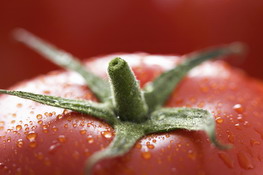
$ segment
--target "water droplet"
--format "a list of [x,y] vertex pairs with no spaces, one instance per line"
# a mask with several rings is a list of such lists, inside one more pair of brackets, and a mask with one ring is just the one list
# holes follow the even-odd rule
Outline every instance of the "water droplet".
[[22,126],[21,125],[17,125],[16,128],[17,132],[18,131],[22,129]]
[[234,135],[228,130],[226,131],[228,140],[230,143],[234,143]]
[[19,102],[16,106],[19,108],[21,108],[23,105],[20,103]]
[[21,148],[23,145],[24,144],[22,139],[18,139],[16,143],[17,147]]
[[37,137],[38,136],[37,133],[36,133],[32,131],[30,132],[29,133],[26,137],[30,142],[36,141],[35,140]]
[[57,117],[58,121],[59,120],[63,118],[63,115],[59,114]]
[[39,114],[35,117],[40,120],[41,118],[42,120],[42,115],[40,114]]
[[223,123],[224,120],[220,117],[217,117],[216,119],[216,123],[220,124]]
[[224,152],[219,152],[218,154],[219,158],[223,161],[226,166],[230,168],[233,168],[234,166],[233,160],[230,159],[229,155]]
[[52,129],[55,133],[56,132],[58,131],[58,128],[55,126],[53,126]]
[[55,153],[59,148],[61,145],[60,143],[56,143],[56,144],[50,146],[48,152],[51,154],[55,154]]
[[42,119],[41,121],[40,119],[37,123],[40,125],[44,124],[43,123]]
[[88,137],[87,140],[89,144],[90,142],[90,144],[94,142],[94,139],[92,137]]
[[4,163],[0,163],[0,168],[4,170],[5,171],[7,171],[9,169]]
[[45,133],[48,133],[48,127],[50,126],[46,125],[43,125],[42,128],[44,130],[41,130]]
[[152,149],[154,149],[156,147],[152,144],[147,144],[147,148]]
[[68,128],[68,124],[64,124],[64,128]]
[[7,140],[8,143],[12,142],[11,141],[11,137],[8,137]]
[[77,124],[75,123],[71,125],[75,128],[77,127]]
[[254,139],[250,139],[250,144],[251,146],[260,145],[262,143],[259,141]]
[[33,141],[29,143],[29,147],[34,148],[38,145],[37,144],[36,141]]
[[83,135],[84,135],[88,132],[85,130],[80,130],[80,134]]
[[241,128],[240,124],[238,123],[234,125],[235,128],[240,130]]
[[244,109],[241,104],[235,104],[233,107],[233,108],[235,111],[236,112],[239,114],[242,114],[244,111]]
[[237,118],[238,121],[243,122],[244,120],[243,121],[243,117],[240,113]]
[[112,136],[112,132],[108,131],[104,131],[100,133],[103,135],[102,136],[108,139],[110,139]]
[[254,166],[251,161],[248,157],[244,152],[239,152],[237,155],[238,160],[240,167],[242,167],[244,169],[253,169],[254,167]]
[[60,143],[64,143],[66,141],[66,137],[63,135],[59,135],[57,139]]
[[5,164],[1,162],[0,165],[1,170],[5,165]]
[[151,157],[151,153],[149,152],[142,152],[141,154],[142,158],[146,159],[144,160],[149,160]]

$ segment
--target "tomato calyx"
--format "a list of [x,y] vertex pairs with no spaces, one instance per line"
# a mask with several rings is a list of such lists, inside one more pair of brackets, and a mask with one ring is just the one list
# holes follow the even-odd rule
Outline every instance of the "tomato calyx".
[[140,138],[146,135],[155,133],[166,132],[178,129],[195,130],[201,130],[206,132],[211,142],[219,149],[227,149],[230,145],[223,145],[217,140],[215,132],[215,122],[211,113],[207,110],[195,108],[162,108],[162,106],[175,88],[185,75],[194,67],[207,60],[213,59],[217,57],[235,54],[241,54],[245,47],[239,43],[235,43],[202,51],[188,55],[183,63],[168,71],[163,73],[153,81],[147,84],[142,91],[139,87],[139,84],[130,68],[125,60],[118,58],[113,59],[109,64],[108,71],[110,83],[86,70],[84,66],[71,55],[57,48],[21,28],[14,33],[17,39],[55,63],[63,67],[78,73],[83,77],[93,93],[97,96],[101,103],[84,100],[65,99],[60,97],[49,96],[19,91],[0,90],[0,93],[12,95],[31,100],[48,105],[67,109],[91,115],[104,121],[111,125],[115,131],[115,137],[109,146],[103,150],[92,155],[87,161],[85,169],[85,174],[91,174],[92,169],[97,162],[104,159],[123,155],[129,151]]

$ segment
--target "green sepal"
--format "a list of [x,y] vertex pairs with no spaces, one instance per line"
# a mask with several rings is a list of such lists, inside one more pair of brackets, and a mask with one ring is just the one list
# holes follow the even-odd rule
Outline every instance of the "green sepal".
[[145,123],[145,133],[150,134],[155,133],[172,131],[178,129],[183,129],[195,131],[205,131],[207,134],[210,140],[217,148],[222,149],[228,149],[230,145],[224,145],[220,143],[219,142],[216,137],[215,130],[215,122],[214,118],[211,113],[206,110],[197,108],[163,108],[156,111],[152,114],[150,119]]
[[24,99],[28,99],[39,103],[51,106],[67,109],[87,114],[94,116],[105,121],[111,125],[113,125],[119,119],[117,119],[107,103],[103,104],[87,100],[79,100],[67,99],[59,97],[43,95],[20,91],[16,91],[4,90],[0,89],[0,93],[5,94],[7,94],[19,97]]
[[117,124],[116,124],[114,128],[115,130],[115,136],[113,140],[108,147],[103,150],[99,151],[95,153],[87,160],[85,168],[85,175],[91,175],[93,167],[100,161],[106,159],[112,158],[124,155],[125,154],[131,150],[131,149],[139,139],[145,135],[143,125],[129,122],[121,122]]
[[23,43],[34,50],[45,58],[58,65],[69,70],[71,70],[78,73],[83,77],[85,81],[88,86],[100,101],[104,102],[108,100],[109,100],[110,94],[110,90],[108,82],[88,71],[84,65],[76,58],[70,54],[64,51],[57,48],[51,44],[47,42],[27,31],[23,29],[17,29],[14,33],[15,38],[19,41]]
[[147,84],[146,85],[144,89],[145,93],[144,94],[146,102],[149,108],[149,112],[153,111],[164,104],[177,85],[186,74],[193,68],[207,60],[210,60],[218,57],[223,56],[234,54],[239,54],[243,53],[244,49],[244,45],[240,43],[233,43],[231,44],[219,47],[211,48],[201,52],[198,52],[187,55],[185,61],[174,68],[168,71],[163,73],[153,81]]

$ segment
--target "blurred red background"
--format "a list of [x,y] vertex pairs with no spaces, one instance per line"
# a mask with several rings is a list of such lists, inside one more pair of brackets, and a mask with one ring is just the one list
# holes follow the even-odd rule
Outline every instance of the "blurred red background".
[[242,68],[250,74],[259,78],[263,78],[263,9],[263,0],[251,0],[247,1],[235,0],[123,0],[49,0],[41,1],[31,0],[23,1],[13,0],[13,1],[0,1],[0,57],[1,61],[0,68],[0,88],[6,88],[18,81],[30,78],[42,73],[57,69],[55,65],[43,59],[33,51],[14,41],[11,35],[11,31],[17,27],[22,27],[53,43],[58,46],[82,59],[92,56],[107,54],[115,52],[129,52],[142,51],[151,53],[172,54],[183,54],[212,45],[227,43],[234,41],[242,41],[248,44],[250,50],[246,59],[242,62],[235,62],[234,65]]

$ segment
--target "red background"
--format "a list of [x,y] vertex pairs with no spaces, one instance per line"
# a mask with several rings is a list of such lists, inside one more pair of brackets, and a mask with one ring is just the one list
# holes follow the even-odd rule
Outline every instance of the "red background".
[[52,0],[47,0],[43,1],[29,0],[24,1],[18,0],[9,1],[5,0],[1,0],[0,5],[0,58],[1,62],[0,67],[0,88],[6,88],[18,81],[30,78],[57,68],[51,63],[43,59],[33,51],[14,41],[11,36],[11,31],[17,27],[22,27],[30,31],[81,58],[117,52],[128,52],[143,51],[151,53],[172,54],[184,54],[194,50],[217,44],[228,43],[234,41],[242,41],[248,44],[250,50],[246,60],[233,62],[234,65],[242,68],[250,74],[263,79],[263,31],[263,0],[251,0],[247,1],[235,0],[146,0]]

